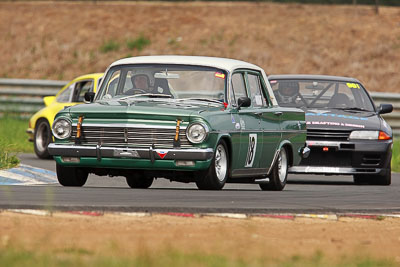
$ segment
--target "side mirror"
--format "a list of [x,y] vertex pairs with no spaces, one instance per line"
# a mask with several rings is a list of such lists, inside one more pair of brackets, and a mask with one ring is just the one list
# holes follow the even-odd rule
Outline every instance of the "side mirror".
[[381,104],[378,109],[378,114],[382,114],[391,113],[393,110],[393,105],[391,104]]
[[238,109],[240,109],[242,107],[249,107],[251,104],[251,99],[247,97],[240,97],[238,100]]
[[84,95],[84,99],[85,101],[83,102],[88,103],[92,103],[94,98],[95,94],[94,92],[86,92]]

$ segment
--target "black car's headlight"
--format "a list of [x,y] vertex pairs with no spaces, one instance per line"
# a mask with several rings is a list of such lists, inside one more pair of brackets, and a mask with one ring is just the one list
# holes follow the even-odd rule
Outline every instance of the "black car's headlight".
[[382,131],[365,131],[359,130],[361,131],[352,131],[349,137],[350,140],[357,140],[355,139],[362,140],[388,140],[392,138],[389,135]]
[[209,130],[207,126],[203,123],[194,123],[190,125],[189,125],[186,131],[186,135],[188,139],[191,143],[199,143],[203,142],[206,138],[209,132]]
[[68,118],[64,117],[59,117],[61,118],[57,118],[53,123],[52,130],[53,135],[58,139],[65,139],[70,137],[72,132],[72,126],[71,122]]

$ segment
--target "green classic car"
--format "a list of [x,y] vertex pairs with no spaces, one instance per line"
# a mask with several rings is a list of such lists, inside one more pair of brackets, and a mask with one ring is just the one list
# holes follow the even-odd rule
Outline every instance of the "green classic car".
[[222,189],[225,183],[256,183],[264,190],[282,190],[286,184],[288,167],[299,164],[301,157],[308,157],[309,149],[305,147],[306,135],[305,113],[300,109],[278,106],[265,73],[260,67],[241,61],[223,58],[184,56],[145,56],[118,60],[109,67],[96,94],[89,92],[85,95],[86,104],[66,108],[57,114],[52,129],[56,141],[48,146],[49,153],[56,159],[58,182],[64,186],[83,186],[89,174],[116,176],[125,176],[128,185],[132,188],[149,188],[155,178],[164,178],[181,182],[195,182],[199,189],[214,190]]

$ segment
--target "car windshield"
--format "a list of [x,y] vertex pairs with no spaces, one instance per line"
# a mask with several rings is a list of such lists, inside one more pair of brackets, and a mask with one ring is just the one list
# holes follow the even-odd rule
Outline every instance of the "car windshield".
[[320,108],[340,109],[352,111],[374,111],[374,106],[364,88],[360,83],[322,80],[307,80],[279,79],[275,80],[271,79],[270,82],[276,98],[280,106],[289,107],[296,107],[306,109],[315,108],[322,109]]
[[213,102],[217,101],[222,102],[225,100],[226,75],[225,71],[218,69],[209,67],[181,65],[147,64],[145,65],[130,65],[116,66],[112,68],[107,72],[96,99],[105,101],[114,99],[119,100],[124,100],[150,98],[157,98],[190,99],[202,101]]

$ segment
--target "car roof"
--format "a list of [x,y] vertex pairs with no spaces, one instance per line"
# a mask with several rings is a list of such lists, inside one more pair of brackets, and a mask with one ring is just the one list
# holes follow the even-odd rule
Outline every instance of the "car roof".
[[337,76],[321,75],[317,75],[297,74],[283,74],[279,75],[268,75],[268,80],[292,79],[307,80],[320,80],[335,81],[348,82],[352,82],[361,83],[360,81],[354,78],[348,77]]
[[110,67],[117,65],[138,64],[176,64],[189,65],[204,66],[213,67],[230,71],[240,68],[247,68],[259,70],[263,70],[260,67],[250,63],[239,60],[224,58],[215,57],[195,56],[168,55],[167,55],[161,55],[157,56],[143,56],[120,59],[112,63]]
[[96,79],[100,78],[105,74],[103,73],[89,73],[91,74],[87,74],[79,76],[73,79],[74,80],[80,79],[79,80],[83,79],[87,79],[91,78]]

